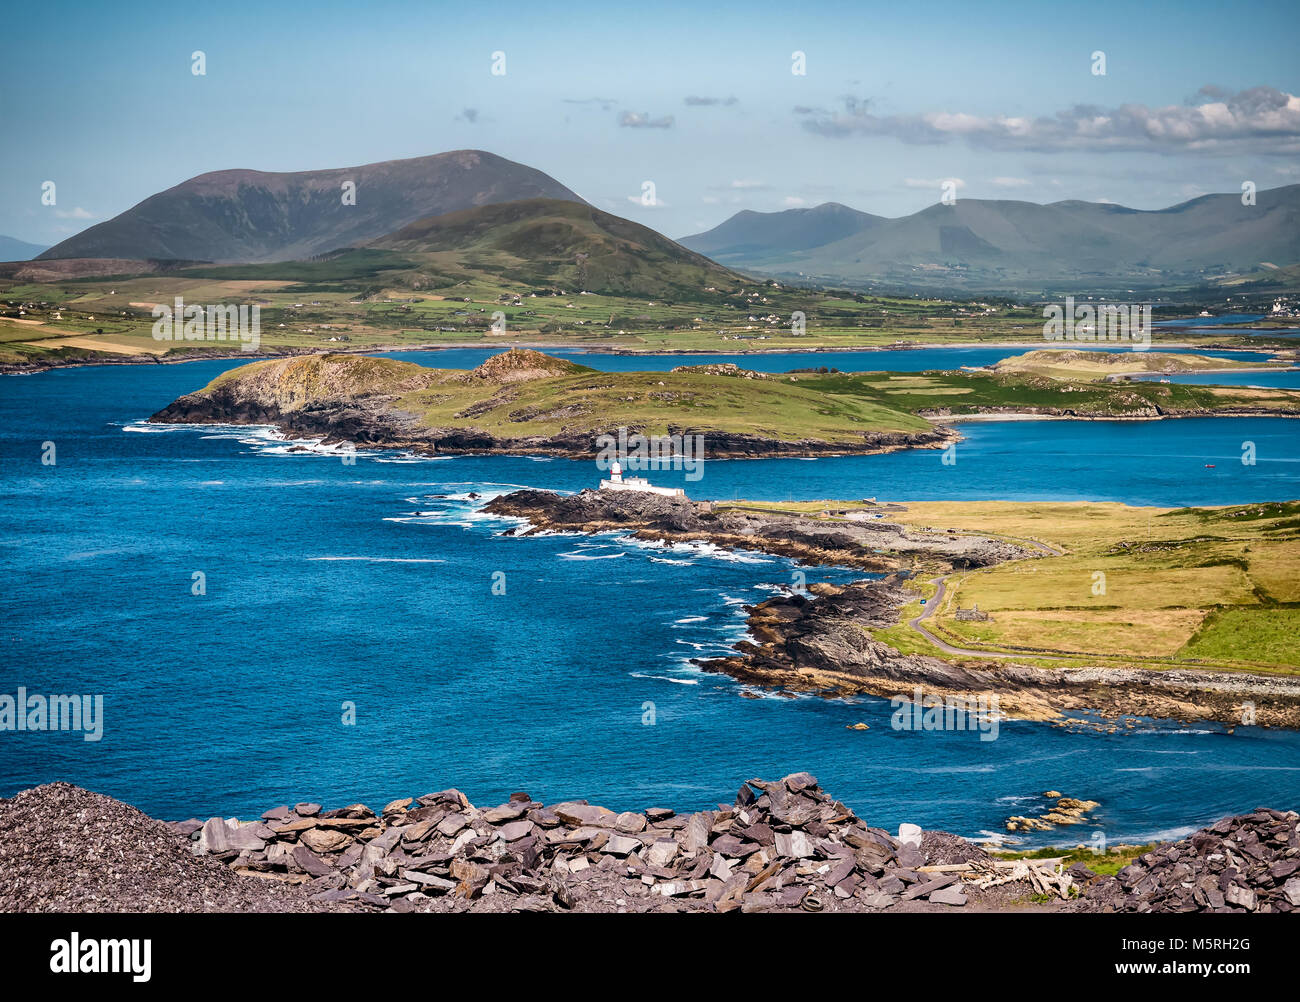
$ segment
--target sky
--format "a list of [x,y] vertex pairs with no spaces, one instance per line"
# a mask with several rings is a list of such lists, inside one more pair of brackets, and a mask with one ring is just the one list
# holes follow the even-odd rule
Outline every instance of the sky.
[[[48,246],[197,174],[231,168],[283,171],[335,168],[467,148],[487,150],[547,172],[593,204],[678,238],[710,228],[742,209],[774,211],[836,201],[883,216],[903,216],[940,200],[946,180],[959,198],[1084,199],[1155,210],[1204,194],[1300,183],[1300,2],[1233,5],[1196,2],[988,3],[652,3],[314,2],[83,3],[51,0],[8,10],[0,76],[0,234]],[[42,196],[47,181],[54,181],[54,205]]]

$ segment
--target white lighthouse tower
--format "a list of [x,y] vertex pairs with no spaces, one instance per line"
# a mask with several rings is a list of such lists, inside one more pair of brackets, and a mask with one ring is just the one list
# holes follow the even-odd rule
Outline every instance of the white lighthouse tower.
[[622,466],[616,461],[610,466],[610,477],[600,480],[599,489],[607,491],[638,491],[673,497],[686,497],[683,488],[674,488],[662,487],[651,485],[644,477],[629,477],[625,479],[622,474]]

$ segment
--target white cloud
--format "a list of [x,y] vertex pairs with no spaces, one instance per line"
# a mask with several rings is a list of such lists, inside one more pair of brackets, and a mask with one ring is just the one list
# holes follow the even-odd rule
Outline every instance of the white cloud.
[[1004,176],[998,176],[990,179],[989,183],[996,187],[1005,188],[1017,188],[1030,186],[1032,182],[1023,178]]
[[619,125],[623,127],[635,128],[664,129],[672,128],[674,124],[674,116],[668,115],[653,119],[649,114],[624,111],[619,120]]
[[70,210],[60,210],[56,209],[55,215],[59,218],[68,219],[87,220],[96,218],[96,215],[81,207],[77,207]]
[[786,207],[793,208],[802,207],[808,204],[804,198],[797,196],[787,196],[783,199],[783,203]]
[[874,115],[869,101],[846,96],[841,110],[804,117],[803,128],[825,136],[888,135],[910,144],[939,145],[958,139],[982,148],[1038,151],[1085,150],[1092,152],[1140,151],[1170,153],[1192,150],[1208,153],[1237,153],[1248,150],[1272,154],[1300,154],[1300,97],[1266,85],[1234,93],[1206,85],[1189,104],[1154,107],[1131,102],[1114,108],[1080,105],[1035,118],[940,111],[909,115]]

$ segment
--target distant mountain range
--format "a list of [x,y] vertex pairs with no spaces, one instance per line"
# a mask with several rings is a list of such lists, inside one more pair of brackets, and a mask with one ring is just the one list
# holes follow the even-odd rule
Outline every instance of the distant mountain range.
[[[204,174],[177,185],[40,253],[38,260],[69,275],[103,273],[103,259],[117,259],[113,272],[166,270],[171,261],[245,265],[307,260],[347,249],[420,254],[419,264],[444,277],[489,274],[528,283],[663,295],[700,291],[715,276],[728,283],[741,279],[727,270],[861,288],[879,286],[963,292],[1094,291],[1209,283],[1300,263],[1300,184],[1258,192],[1255,205],[1243,206],[1239,194],[1208,195],[1156,212],[1109,204],[1065,201],[1042,205],[1020,201],[962,199],[892,220],[835,203],[771,213],[742,211],[713,229],[676,243],[645,227],[594,209],[570,189],[541,171],[483,151],[463,150],[357,167],[293,173],[230,170]],[[20,242],[8,252],[0,241],[0,260],[24,260],[40,249]],[[346,182],[355,184],[355,205],[344,200]],[[364,267],[378,266],[373,253]]]
[[32,259],[46,249],[43,245],[32,244],[9,236],[0,235],[0,261],[23,261]]
[[[535,198],[583,201],[578,195],[543,172],[483,151],[463,150],[416,158],[381,162],[358,167],[289,173],[231,170],[203,174],[150,197],[112,219],[93,226],[42,253],[39,258],[107,258],[228,262],[261,262],[303,259],[342,247],[360,245],[423,218],[495,203]],[[344,204],[344,182],[355,183],[355,204]]]
[[684,238],[679,242],[728,266],[751,272],[863,286],[872,284],[995,291],[1032,291],[1048,287],[1097,289],[1195,283],[1230,274],[1243,274],[1300,263],[1300,184],[1256,192],[1256,205],[1243,205],[1240,194],[1207,195],[1161,210],[1143,211],[1112,204],[1066,201],[1042,205],[1022,201],[959,199],[952,205],[937,204],[896,220],[868,214],[834,203],[773,213],[741,212],[709,231]]

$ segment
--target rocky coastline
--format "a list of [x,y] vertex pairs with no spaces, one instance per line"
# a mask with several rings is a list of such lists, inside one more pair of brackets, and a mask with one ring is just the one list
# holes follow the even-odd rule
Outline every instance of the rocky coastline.
[[759,686],[838,697],[861,693],[886,698],[911,695],[919,685],[930,698],[997,696],[998,710],[1007,717],[1042,721],[1069,720],[1071,712],[1094,713],[1108,718],[1141,717],[1240,723],[1243,700],[1253,702],[1258,725],[1300,728],[1300,681],[1287,677],[1192,669],[1095,666],[1046,668],[1017,662],[1014,655],[949,659],[897,650],[867,632],[899,625],[901,609],[913,598],[902,588],[912,560],[945,570],[991,566],[1006,560],[1039,558],[1047,552],[987,536],[920,533],[888,521],[889,506],[880,506],[881,520],[831,522],[774,510],[714,507],[708,503],[635,492],[584,491],[573,496],[526,489],[491,500],[484,511],[525,521],[505,534],[523,536],[545,531],[593,533],[620,529],[641,540],[675,543],[703,542],[785,556],[812,565],[841,565],[883,575],[842,586],[813,581],[804,592],[781,595],[747,608],[749,638],[738,643],[734,656],[696,661],[701,668]]
[[1300,909],[1300,814],[1264,808],[1221,820],[1187,838],[1142,852],[1113,876],[1098,874],[1085,859],[1001,859],[961,837],[904,824],[894,834],[870,825],[824,791],[808,772],[743,783],[733,802],[686,815],[664,808],[617,812],[578,799],[546,806],[520,791],[498,806],[477,808],[456,788],[392,801],[377,812],[360,803],[324,811],[317,802],[272,808],[258,817],[159,822],[120,802],[61,782],[37,787],[0,802],[0,912],[334,911],[339,912],[864,912],[968,911],[1284,913]]

